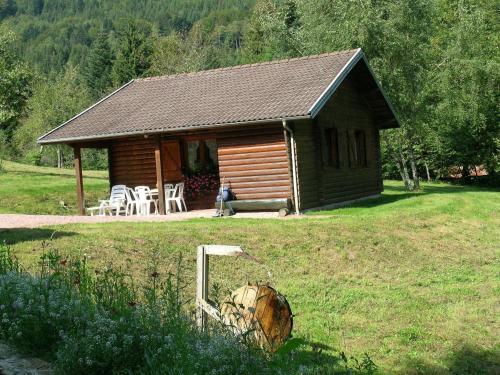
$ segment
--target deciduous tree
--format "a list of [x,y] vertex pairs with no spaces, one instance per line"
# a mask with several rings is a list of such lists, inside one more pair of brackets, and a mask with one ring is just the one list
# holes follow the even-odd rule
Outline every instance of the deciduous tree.
[[42,135],[71,118],[90,104],[91,98],[84,85],[78,82],[76,68],[68,68],[64,75],[59,77],[54,81],[45,79],[40,81],[35,88],[33,97],[28,101],[28,116],[14,134],[14,143],[20,155],[29,163],[38,164],[43,160],[47,164],[60,167],[64,167],[66,147],[60,146],[46,146],[42,149],[36,142],[37,137]]
[[0,25],[0,132],[4,145],[0,146],[6,148],[10,142],[13,132],[17,126],[24,112],[26,103],[32,92],[32,85],[33,75],[30,69],[18,58],[14,52],[15,35],[4,26]]

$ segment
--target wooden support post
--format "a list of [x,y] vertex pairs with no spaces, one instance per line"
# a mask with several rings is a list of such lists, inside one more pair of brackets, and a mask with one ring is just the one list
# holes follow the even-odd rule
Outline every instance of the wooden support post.
[[79,215],[85,216],[84,196],[83,183],[82,171],[81,158],[81,152],[80,147],[74,145],[74,163],[76,179],[77,201]]
[[211,303],[208,298],[209,266],[209,256],[240,256],[245,254],[240,246],[216,245],[200,245],[197,249],[197,278],[196,301],[196,319],[198,327],[202,330],[206,328],[208,316],[220,321],[221,319],[219,312]]
[[198,327],[203,330],[206,328],[207,320],[208,316],[202,306],[203,302],[207,300],[208,294],[208,278],[209,258],[204,246],[202,245],[197,247],[197,280],[196,303],[197,307],[196,312],[196,318]]
[[159,205],[159,210],[161,215],[165,215],[166,213],[165,195],[164,186],[163,163],[162,147],[160,138],[158,138],[155,147],[155,156],[156,172],[158,193]]

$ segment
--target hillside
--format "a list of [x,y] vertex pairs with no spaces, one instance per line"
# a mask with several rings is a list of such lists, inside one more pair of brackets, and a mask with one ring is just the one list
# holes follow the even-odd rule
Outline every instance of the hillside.
[[8,0],[0,3],[0,20],[12,28],[19,37],[18,50],[25,61],[45,73],[62,70],[67,64],[80,65],[85,62],[91,46],[101,31],[112,33],[127,19],[143,20],[151,24],[157,34],[161,36],[176,32],[187,33],[196,22],[220,12],[235,10],[248,12],[255,0],[136,0],[120,0],[114,1],[84,0]]
[[[0,88],[0,154],[10,159],[38,165],[71,166],[70,149],[64,146],[40,148],[35,142],[38,137],[67,120],[118,87],[134,78],[194,71],[362,47],[375,73],[400,120],[401,130],[381,132],[383,173],[386,178],[402,178],[409,190],[418,190],[418,176],[439,179],[448,176],[450,168],[462,168],[464,181],[478,165],[492,175],[500,173],[500,128],[498,124],[498,111],[500,76],[499,30],[495,3],[487,0],[451,2],[444,0],[382,1],[360,0],[360,6],[353,7],[351,1],[311,0],[116,0],[0,0],[0,78],[3,84]],[[107,159],[103,152],[93,152],[88,167],[95,169],[106,169]]]

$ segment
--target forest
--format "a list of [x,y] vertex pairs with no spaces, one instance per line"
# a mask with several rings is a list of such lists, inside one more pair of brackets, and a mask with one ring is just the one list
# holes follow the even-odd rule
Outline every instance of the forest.
[[[0,157],[31,164],[62,167],[72,165],[70,150],[60,146],[38,146],[35,141],[39,136],[62,123],[132,78],[194,71],[362,47],[399,117],[401,128],[382,132],[384,177],[402,179],[408,191],[418,189],[420,179],[445,179],[454,174],[469,182],[479,180],[473,176],[478,170],[488,174],[488,184],[498,184],[500,168],[499,90],[500,70],[498,2],[488,0],[214,0],[0,0]],[[84,159],[84,168],[106,169],[107,158],[102,152],[87,150]]]

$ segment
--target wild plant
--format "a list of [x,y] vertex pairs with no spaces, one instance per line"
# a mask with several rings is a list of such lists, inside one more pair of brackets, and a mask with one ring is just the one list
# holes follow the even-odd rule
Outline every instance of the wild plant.
[[[309,374],[332,373],[317,362],[300,367],[299,356],[292,352],[274,356],[266,356],[258,349],[235,336],[233,332],[223,327],[214,325],[208,331],[200,332],[186,306],[182,261],[180,256],[173,272],[167,272],[163,275],[159,267],[160,253],[153,255],[145,283],[139,286],[123,271],[110,265],[92,272],[85,257],[81,259],[63,256],[50,248],[50,243],[44,243],[43,247],[45,252],[39,262],[39,271],[33,275],[26,272],[5,244],[0,245],[0,338],[25,351],[44,356],[53,361],[56,372],[63,374],[227,374]],[[356,367],[334,366],[341,373],[366,373],[372,364],[367,358],[354,363]]]
[[21,268],[18,259],[11,254],[10,247],[5,243],[0,243],[0,276],[9,272],[20,272]]

